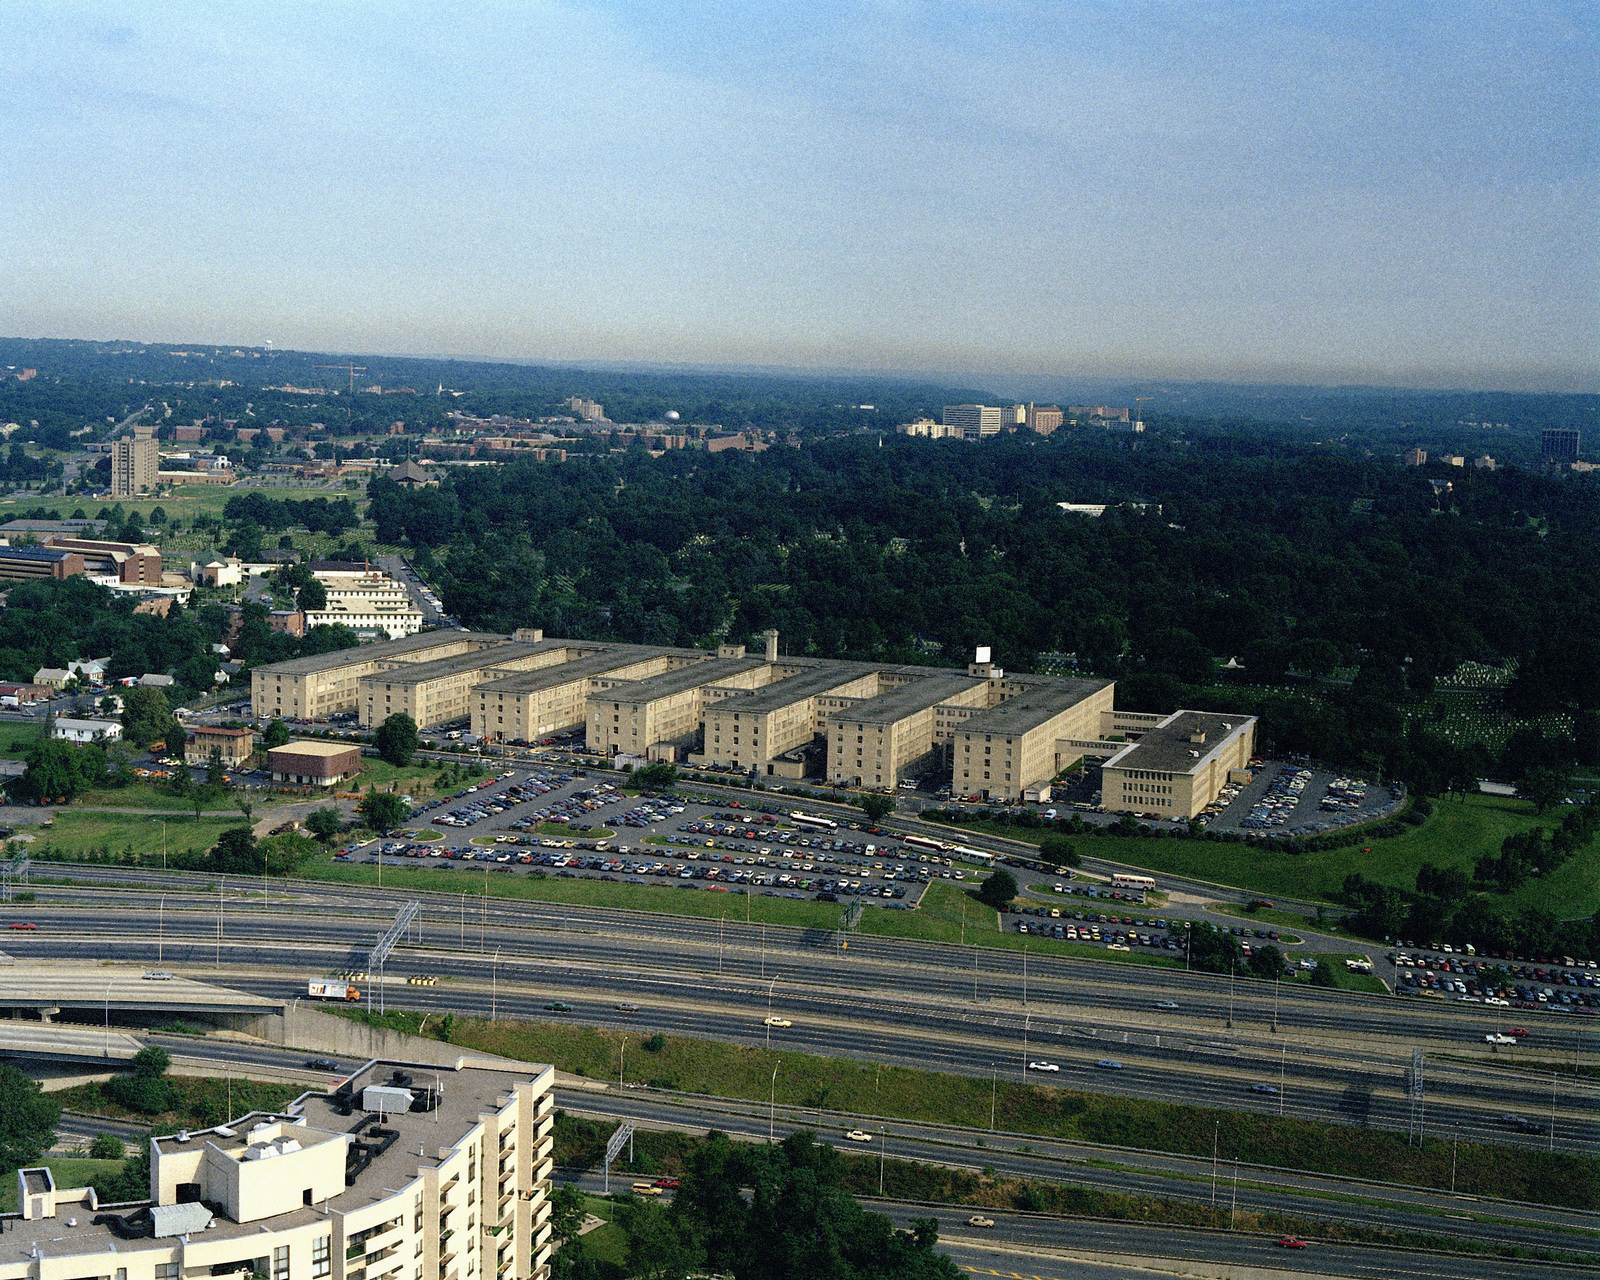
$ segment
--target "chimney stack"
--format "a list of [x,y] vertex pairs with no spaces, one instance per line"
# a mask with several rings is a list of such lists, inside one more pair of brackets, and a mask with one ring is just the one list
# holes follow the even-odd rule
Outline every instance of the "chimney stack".
[[766,643],[765,650],[765,661],[769,663],[776,663],[779,655],[778,644],[779,632],[775,629],[768,629],[764,634]]

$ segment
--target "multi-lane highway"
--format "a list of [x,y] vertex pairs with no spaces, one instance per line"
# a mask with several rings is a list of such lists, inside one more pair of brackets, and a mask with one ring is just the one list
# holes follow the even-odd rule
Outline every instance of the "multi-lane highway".
[[[767,1003],[795,1025],[769,1031],[773,1046],[976,1075],[1026,1076],[1027,1061],[1050,1060],[1062,1069],[1047,1082],[1111,1093],[1405,1130],[1416,1118],[1406,1087],[1414,1047],[1426,1051],[1422,1123],[1434,1137],[1529,1143],[1560,1150],[1593,1151],[1600,1136],[1600,1087],[1569,1074],[1574,1054],[1588,1054],[1571,1024],[1538,1024],[1528,1044],[1493,1052],[1481,1041],[1492,1010],[1293,989],[1162,970],[1119,969],[1065,958],[856,936],[843,949],[836,934],[448,895],[425,895],[414,944],[396,954],[377,999],[406,1006],[537,1018],[552,997],[574,1003],[574,1017],[590,1023],[765,1044]],[[238,895],[221,894],[222,941],[217,943],[218,895],[42,888],[29,917],[41,929],[7,939],[16,954],[99,957],[133,962],[236,969],[240,947],[249,948],[255,969],[230,981],[244,991],[287,998],[302,990],[305,976],[359,967],[403,895],[345,886],[298,885],[294,899],[263,897],[245,880]],[[1504,1118],[1512,1114],[1555,1128],[1548,1134],[1523,1133]],[[438,988],[407,987],[403,979],[421,973],[446,979]],[[642,1006],[636,1013],[615,1008],[623,999]]]

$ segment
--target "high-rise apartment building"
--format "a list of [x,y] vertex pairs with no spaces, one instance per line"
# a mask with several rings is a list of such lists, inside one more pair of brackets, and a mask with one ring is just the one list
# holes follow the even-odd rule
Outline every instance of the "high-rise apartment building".
[[977,404],[946,405],[943,410],[943,425],[959,429],[964,439],[973,440],[996,434],[1002,429],[1002,411],[1000,407]]
[[19,1217],[5,1224],[10,1243],[4,1274],[17,1280],[72,1276],[124,1280],[191,1280],[195,1277],[256,1277],[260,1280],[541,1280],[549,1275],[554,1068],[462,1060],[455,1067],[371,1061],[332,1092],[304,1094],[281,1113],[255,1112],[227,1125],[151,1138],[149,1201],[101,1213],[94,1188],[59,1189],[48,1166],[17,1170]]
[[151,427],[135,426],[132,438],[120,438],[112,442],[112,497],[130,497],[155,490],[158,482],[159,461],[156,442]]
[[1577,459],[1581,451],[1581,433],[1578,429],[1568,428],[1544,428],[1541,433],[1541,455],[1546,458],[1564,462]]
[[1063,411],[1057,406],[1037,406],[1031,403],[1026,408],[1026,426],[1040,435],[1048,435],[1062,426],[1064,419]]

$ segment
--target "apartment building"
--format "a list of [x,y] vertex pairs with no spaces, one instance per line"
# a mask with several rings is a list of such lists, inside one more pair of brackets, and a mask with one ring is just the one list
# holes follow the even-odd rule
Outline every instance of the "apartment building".
[[1064,412],[1058,407],[1053,405],[1047,406],[1037,406],[1030,402],[1026,414],[1026,426],[1040,435],[1049,435],[1062,426],[1064,421]]
[[588,701],[588,745],[607,754],[622,753],[676,761],[695,746],[704,723],[706,706],[725,696],[764,685],[772,680],[772,666],[766,660],[743,657],[743,646],[724,646],[718,656],[641,680],[624,681],[608,676],[594,679]]
[[147,426],[135,426],[131,437],[118,438],[111,443],[111,491],[113,497],[131,497],[155,490],[158,484],[159,462],[158,447],[151,428]]
[[121,1280],[174,1280],[241,1275],[266,1280],[542,1280],[549,1275],[554,1069],[461,1058],[453,1068],[381,1061],[369,1062],[332,1092],[304,1094],[281,1113],[253,1112],[230,1124],[150,1138],[150,1200],[102,1214],[93,1188],[60,1189],[46,1166],[17,1171],[19,1213],[5,1216],[8,1245],[0,1259],[0,1280],[66,1280],[71,1276]]
[[360,711],[360,680],[392,662],[426,662],[483,649],[506,642],[510,637],[498,634],[439,630],[339,651],[264,665],[252,670],[252,712],[255,717],[307,720],[322,719],[334,714]]
[[1113,812],[1128,811],[1184,820],[1196,816],[1218,795],[1233,770],[1245,770],[1253,754],[1256,721],[1253,717],[1179,710],[1144,730],[1138,740],[1111,756],[1102,767],[1102,808]]
[[1112,711],[1115,685],[1110,681],[1029,677],[1007,677],[997,671],[991,686],[992,704],[966,720],[953,735],[952,791],[997,800],[1016,800],[1026,791],[1049,781],[1086,752],[1075,746],[1076,740],[1096,737],[1102,714]]
[[325,609],[306,612],[306,627],[337,623],[359,630],[382,630],[392,639],[416,634],[422,630],[424,615],[412,603],[404,584],[386,573],[359,562],[312,562],[309,566],[312,577],[323,585],[326,595]]
[[943,407],[943,424],[947,429],[954,428],[964,439],[973,440],[1000,433],[1002,425],[1002,409],[998,406],[988,406],[977,404],[949,405]]
[[359,679],[360,722],[363,727],[380,726],[389,715],[403,712],[424,729],[469,718],[472,711],[472,692],[479,684],[524,669],[542,667],[566,661],[567,642],[541,639],[533,642],[514,641],[424,662],[384,661],[378,670]]
[[806,746],[827,732],[827,718],[837,708],[876,696],[880,688],[879,669],[868,663],[811,661],[786,663],[775,670],[773,681],[758,690],[737,692],[708,703],[704,709],[703,750],[689,758],[690,763],[730,766],[768,775],[794,776],[794,771],[782,769],[778,758]]
[[487,741],[531,741],[583,728],[588,721],[588,697],[599,682],[639,681],[708,658],[704,651],[632,645],[587,645],[569,641],[560,664],[493,678],[477,686],[473,693],[471,731]]

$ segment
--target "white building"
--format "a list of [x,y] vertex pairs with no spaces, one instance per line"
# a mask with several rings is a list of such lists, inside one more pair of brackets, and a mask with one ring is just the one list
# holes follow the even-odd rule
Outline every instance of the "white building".
[[174,1280],[241,1275],[277,1280],[543,1280],[549,1273],[554,1068],[461,1059],[453,1068],[370,1062],[331,1094],[305,1094],[281,1114],[255,1112],[230,1125],[151,1139],[150,1201],[101,1215],[93,1188],[58,1189],[48,1167],[17,1172],[19,1216],[5,1223],[6,1247],[0,1251],[0,1280],[66,1280],[73,1276],[117,1280]]
[[57,716],[52,725],[52,737],[76,744],[83,744],[98,740],[109,742],[120,740],[122,733],[122,725],[115,721],[95,719],[81,719]]
[[964,439],[972,440],[1000,433],[1002,425],[1002,412],[999,406],[989,406],[978,404],[946,405],[943,409],[943,425],[948,428],[956,428]]

